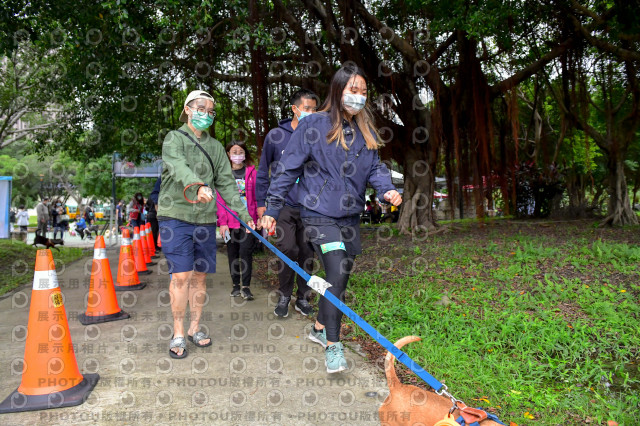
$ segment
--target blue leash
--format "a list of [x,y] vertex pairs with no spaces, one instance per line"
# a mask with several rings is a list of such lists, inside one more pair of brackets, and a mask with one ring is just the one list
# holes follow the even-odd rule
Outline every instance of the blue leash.
[[[221,203],[216,195],[216,200],[221,206],[264,244],[283,261],[305,280],[312,289],[324,297],[371,336],[376,341],[392,354],[402,363],[434,389],[438,395],[443,395],[449,398],[453,404],[453,406],[450,412],[457,408],[457,403],[462,401],[455,398],[448,391],[446,386],[440,382],[427,372],[405,353],[394,345],[374,328],[330,292],[326,292],[327,288],[331,287],[331,284],[319,277],[315,276],[311,276],[264,238],[260,234],[250,227],[231,210],[225,205]],[[208,160],[211,166],[212,171],[215,169],[212,161],[205,149],[185,132],[177,130],[190,139],[202,152]],[[476,423],[469,426],[475,426]]]
[[225,205],[220,202],[219,197],[216,197],[216,201],[221,206],[282,260],[307,282],[312,289],[323,296],[372,337],[376,341],[392,354],[402,363],[422,379],[437,392],[441,390],[448,396],[452,398],[446,391],[446,386],[441,383],[426,371],[405,353],[394,345],[374,328],[346,305],[332,293],[325,291],[332,285],[320,277],[308,275],[298,264],[290,259],[257,232],[250,227],[231,210]]

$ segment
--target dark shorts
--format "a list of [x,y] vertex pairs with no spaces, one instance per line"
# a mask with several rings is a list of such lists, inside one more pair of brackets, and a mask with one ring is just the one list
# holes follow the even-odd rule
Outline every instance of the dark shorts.
[[169,266],[169,273],[176,273],[193,271],[209,273],[215,273],[216,269],[216,225],[196,225],[175,219],[158,221],[162,246],[162,251],[167,259]]
[[355,256],[361,254],[362,250],[360,238],[359,216],[355,221],[348,218],[344,219],[336,219],[321,217],[303,217],[302,219],[305,229],[305,234],[308,241],[319,248],[322,253],[324,253],[335,250],[344,250],[348,256]]

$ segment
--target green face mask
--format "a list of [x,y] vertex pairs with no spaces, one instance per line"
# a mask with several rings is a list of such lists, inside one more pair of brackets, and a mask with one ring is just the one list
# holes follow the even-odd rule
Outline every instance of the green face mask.
[[212,117],[206,112],[203,116],[196,110],[192,109],[192,114],[191,121],[194,128],[201,131],[206,129],[210,127],[214,121]]

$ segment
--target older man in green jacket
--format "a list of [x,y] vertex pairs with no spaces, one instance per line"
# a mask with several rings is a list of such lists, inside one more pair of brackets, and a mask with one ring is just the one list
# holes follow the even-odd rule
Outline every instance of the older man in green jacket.
[[[180,129],[168,133],[164,141],[162,154],[163,168],[157,215],[163,252],[167,258],[172,279],[170,284],[171,306],[174,319],[174,335],[170,344],[170,357],[183,358],[187,356],[185,337],[199,347],[210,346],[212,342],[209,335],[199,330],[199,322],[206,295],[206,273],[215,273],[216,259],[216,214],[215,189],[219,192],[228,206],[253,228],[254,224],[239,194],[224,147],[204,130],[212,124],[215,117],[215,106],[213,97],[206,92],[198,90],[189,93],[179,120],[185,123]],[[183,322],[188,303],[190,307],[190,325],[185,336]],[[198,145],[208,154],[213,164],[213,169],[208,158]]]

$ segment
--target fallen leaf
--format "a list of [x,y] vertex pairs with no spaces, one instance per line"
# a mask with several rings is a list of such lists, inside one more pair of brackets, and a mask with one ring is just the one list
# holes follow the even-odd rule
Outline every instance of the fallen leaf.
[[535,417],[527,411],[528,412],[525,412],[523,416],[528,419],[532,420],[536,418]]
[[510,390],[511,393],[518,394],[518,395],[522,393],[519,391],[514,390]]
[[607,421],[607,426],[619,426],[619,425],[616,421],[612,420],[608,420],[610,421]]
[[518,426],[518,424],[514,422],[510,422],[509,426]]
[[622,293],[625,293],[627,291],[624,289],[619,291]]

